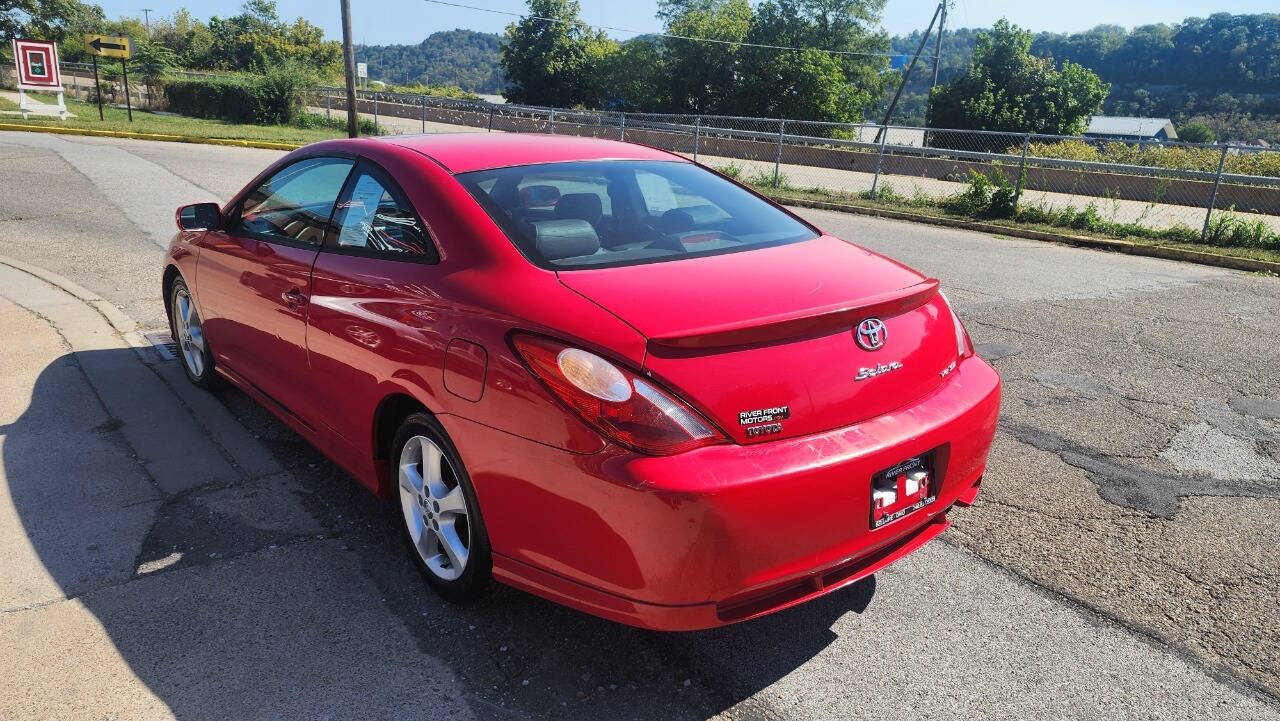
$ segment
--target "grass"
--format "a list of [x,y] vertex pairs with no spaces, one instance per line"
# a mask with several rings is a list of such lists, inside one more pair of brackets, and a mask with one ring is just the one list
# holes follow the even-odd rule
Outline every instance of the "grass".
[[[99,121],[97,105],[67,98],[67,110],[77,116],[62,122],[53,116],[32,116],[25,120],[17,116],[0,116],[0,122],[47,126],[58,126],[102,130],[175,135],[198,138],[249,140],[282,143],[303,144],[336,137],[345,137],[344,127],[327,126],[321,117],[319,121],[308,119],[309,127],[244,125],[215,120],[156,114],[135,108],[133,113],[134,121],[129,122],[126,110],[104,105],[104,120]],[[56,97],[33,92],[33,99],[56,104]],[[18,109],[16,104],[11,103],[12,107],[0,105],[0,109]]]
[[[1145,226],[1125,224],[1104,224],[1105,230],[1087,227],[1072,227],[1063,223],[1066,213],[1045,210],[1036,206],[1020,208],[1020,218],[976,218],[972,215],[958,212],[943,201],[921,196],[905,197],[884,184],[879,187],[876,199],[871,199],[868,193],[856,194],[821,188],[801,188],[784,185],[774,189],[771,182],[751,183],[759,192],[780,198],[819,201],[854,207],[906,211],[930,217],[978,220],[991,225],[1103,239],[1119,239],[1137,244],[1211,253],[1234,257],[1274,262],[1280,262],[1280,250],[1262,247],[1227,247],[1175,239],[1188,237],[1185,228],[1172,228],[1164,238]],[[1219,211],[1215,216],[1228,228],[1235,222],[1228,211]],[[1090,216],[1087,209],[1070,213],[1075,217]],[[1200,231],[1193,230],[1197,239]]]

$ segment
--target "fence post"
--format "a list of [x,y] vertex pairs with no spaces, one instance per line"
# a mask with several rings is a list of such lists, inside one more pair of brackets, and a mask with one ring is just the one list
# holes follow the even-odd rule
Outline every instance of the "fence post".
[[374,116],[373,120],[374,124],[374,134],[377,135],[378,133],[379,110],[378,103],[378,95],[375,91],[373,95],[373,106]]
[[888,127],[887,125],[882,127],[882,129],[879,134],[880,139],[874,177],[870,192],[870,199],[873,200],[876,198],[878,182],[881,172],[884,153],[888,132]]
[[555,112],[553,108],[548,111],[549,123],[549,134],[555,134],[555,130],[554,126],[555,120]]
[[625,140],[625,131],[626,123],[625,112],[620,112],[619,138],[620,142]]
[[776,189],[779,185],[780,171],[780,164],[784,132],[786,124],[786,120],[780,120],[775,157],[775,169],[772,186]]
[[698,161],[700,138],[700,116],[695,116],[695,124],[694,122],[695,129],[694,136],[693,159],[695,163]]
[[424,133],[426,132],[425,125],[425,119],[426,95],[420,96],[421,107],[420,111],[421,115],[421,132]]
[[1215,205],[1226,157],[1228,151],[1229,145],[1224,143],[1222,149],[1220,156],[1210,201],[1207,210],[1202,232],[1201,243],[1206,242],[1212,214]]
[[488,118],[487,131],[491,133],[493,128],[493,122],[495,111],[494,107],[490,107],[488,113]]
[[1013,210],[1015,214],[1017,210],[1024,184],[1023,180],[1024,178],[1030,138],[1031,134],[1027,133],[1024,137],[1024,141],[1021,154],[1019,169],[1015,185],[1015,192],[1013,200]]
[[[330,89],[326,89],[326,121],[331,121],[331,98],[332,92]],[[95,58],[96,61],[96,55]]]

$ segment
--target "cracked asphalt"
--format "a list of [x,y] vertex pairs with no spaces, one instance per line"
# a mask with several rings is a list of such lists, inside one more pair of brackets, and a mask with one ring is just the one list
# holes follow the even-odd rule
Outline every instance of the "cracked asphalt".
[[[823,228],[936,275],[1006,384],[1002,422],[978,504],[953,515],[954,526],[938,544],[852,588],[768,619],[697,635],[650,634],[592,619],[513,591],[498,592],[477,607],[459,610],[430,597],[401,553],[388,510],[238,391],[209,396],[182,385],[175,365],[153,361],[140,376],[131,350],[75,347],[79,324],[49,330],[55,308],[32,315],[0,301],[4,348],[0,352],[0,452],[9,481],[0,503],[0,658],[20,657],[29,671],[0,680],[0,717],[316,717],[644,718],[1001,717],[1267,718],[1277,716],[1280,668],[1280,280],[1258,275],[828,212],[802,210]],[[0,133],[0,254],[65,275],[121,307],[145,328],[164,324],[156,273],[175,206],[195,200],[228,197],[279,153],[217,147]],[[163,448],[148,448],[147,410],[170,405],[199,419],[191,475],[174,471]],[[92,512],[93,523],[79,529],[60,494],[35,481],[65,447],[86,449],[68,477],[96,479],[70,506]]]

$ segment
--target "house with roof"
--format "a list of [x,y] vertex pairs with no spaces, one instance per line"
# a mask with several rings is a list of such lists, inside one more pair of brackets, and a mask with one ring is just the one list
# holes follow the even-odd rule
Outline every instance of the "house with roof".
[[1152,118],[1109,116],[1092,116],[1083,136],[1092,139],[1138,142],[1148,141],[1152,142],[1175,141],[1179,138],[1174,126],[1168,118]]

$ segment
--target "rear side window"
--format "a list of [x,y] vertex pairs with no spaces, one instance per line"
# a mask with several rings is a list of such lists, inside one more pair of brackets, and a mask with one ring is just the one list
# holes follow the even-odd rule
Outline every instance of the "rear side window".
[[336,240],[332,245],[336,250],[376,255],[395,259],[434,260],[435,252],[425,229],[410,205],[389,182],[362,165],[339,204],[335,222],[338,228]]
[[244,232],[271,239],[314,245],[318,245],[323,241],[328,223],[339,194],[354,162],[341,158],[308,158],[283,168],[250,192],[241,204],[240,225]]
[[457,176],[521,250],[534,264],[555,269],[574,269],[671,260],[751,249],[815,238],[816,230],[743,188],[696,165],[682,162],[613,160],[532,165],[473,172]]

